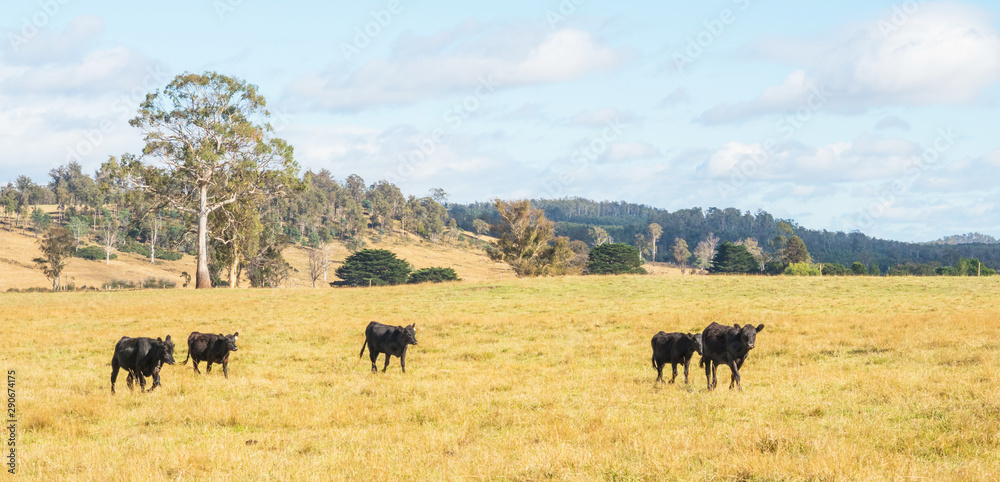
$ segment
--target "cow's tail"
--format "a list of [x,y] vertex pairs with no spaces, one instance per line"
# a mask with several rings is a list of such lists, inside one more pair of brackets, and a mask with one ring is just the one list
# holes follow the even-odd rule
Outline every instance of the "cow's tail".
[[706,362],[705,363],[705,358],[703,355],[700,359],[699,363],[699,367],[704,367]]
[[367,337],[364,342],[358,357],[360,358],[363,356],[365,349],[367,345]]
[[190,349],[189,351],[186,358],[185,359],[182,363],[182,365],[186,365],[186,364],[190,358]]
[[655,353],[651,358],[652,365],[655,370],[657,367],[655,356]]

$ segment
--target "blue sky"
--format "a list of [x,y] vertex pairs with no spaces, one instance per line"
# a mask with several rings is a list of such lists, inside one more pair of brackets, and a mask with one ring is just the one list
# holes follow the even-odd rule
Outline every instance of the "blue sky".
[[163,5],[116,1],[43,0],[4,6],[0,27],[0,184],[26,173],[38,182],[48,182],[48,170],[74,159],[93,172],[108,156],[140,150],[141,138],[128,123],[144,93],[159,89],[178,73],[212,70],[257,84],[269,102],[278,135],[292,142],[302,169],[328,169],[341,179],[355,172],[370,183],[387,178],[414,195],[441,186],[456,203],[503,198],[576,196],[643,203],[671,210],[696,206],[764,210],[811,228],[862,232],[879,237],[918,242],[975,230],[1000,237],[997,200],[1000,142],[995,134],[1000,87],[1000,25],[995,2],[865,1],[824,2],[733,0],[698,2],[613,2],[589,0],[477,2],[403,0],[351,2],[223,0],[178,1]]

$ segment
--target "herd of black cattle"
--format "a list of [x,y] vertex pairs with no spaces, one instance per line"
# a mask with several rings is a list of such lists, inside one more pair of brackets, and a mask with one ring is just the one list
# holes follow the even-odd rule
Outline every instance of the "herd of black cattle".
[[[727,326],[713,322],[698,334],[658,332],[652,339],[652,363],[658,374],[656,382],[663,382],[662,371],[667,362],[672,365],[673,373],[670,383],[674,383],[677,375],[677,364],[683,364],[685,380],[687,384],[690,362],[695,352],[702,356],[700,365],[704,366],[709,391],[717,386],[716,370],[719,365],[727,365],[732,373],[730,389],[735,385],[741,391],[739,371],[755,343],[756,334],[763,330],[764,325]],[[128,371],[127,384],[131,391],[136,380],[141,389],[145,393],[146,377],[153,377],[151,391],[160,385],[160,371],[164,363],[174,365],[174,344],[169,335],[164,339],[122,337],[117,343],[112,361],[111,394],[115,393],[115,385],[120,369]],[[400,358],[401,369],[405,374],[405,358],[408,345],[417,345],[415,323],[405,327],[386,325],[371,321],[365,331],[365,339],[358,357],[363,356],[366,346],[369,351],[373,372],[377,371],[376,361],[380,353],[385,353],[384,373],[393,355]],[[206,361],[206,372],[210,373],[212,363],[222,364],[224,375],[228,378],[229,353],[238,350],[236,343],[238,332],[228,335],[192,332],[188,339],[188,355],[183,364],[192,358],[195,372],[199,373],[198,363]]]

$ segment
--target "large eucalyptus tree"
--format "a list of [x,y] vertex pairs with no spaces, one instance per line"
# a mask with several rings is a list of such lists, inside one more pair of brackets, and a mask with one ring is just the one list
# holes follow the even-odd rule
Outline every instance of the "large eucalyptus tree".
[[162,90],[147,95],[131,125],[143,132],[145,144],[141,156],[125,155],[122,160],[122,171],[133,185],[164,201],[175,209],[190,214],[197,239],[196,289],[212,287],[208,264],[209,215],[233,203],[254,204],[287,194],[288,187],[296,182],[298,168],[293,159],[293,149],[284,140],[275,137],[265,99],[252,84],[213,72],[201,74],[186,73],[178,76]]

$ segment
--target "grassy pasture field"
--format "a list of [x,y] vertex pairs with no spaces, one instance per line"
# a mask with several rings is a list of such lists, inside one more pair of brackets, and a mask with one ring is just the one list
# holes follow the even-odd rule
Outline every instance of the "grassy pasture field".
[[[524,279],[364,289],[186,290],[83,293],[0,293],[4,332],[0,342],[2,369],[17,369],[19,423],[18,460],[20,475],[40,479],[201,479],[388,480],[396,479],[747,480],[995,480],[1000,477],[1000,278],[854,278],[624,276]],[[720,367],[719,390],[706,392],[704,373],[692,363],[691,384],[655,385],[649,339],[658,331],[699,331],[710,322],[765,324],[743,370],[743,392],[728,390],[729,369]],[[120,336],[167,336],[175,339],[177,365],[163,367],[162,386],[152,393],[129,392],[120,376],[117,396],[109,393],[110,358]],[[368,359],[357,358],[369,319],[397,325],[416,323],[419,344],[410,348],[405,375],[394,358],[387,373],[371,374]],[[190,331],[240,333],[240,350],[232,355],[228,381],[220,368],[199,377],[184,360]]]

